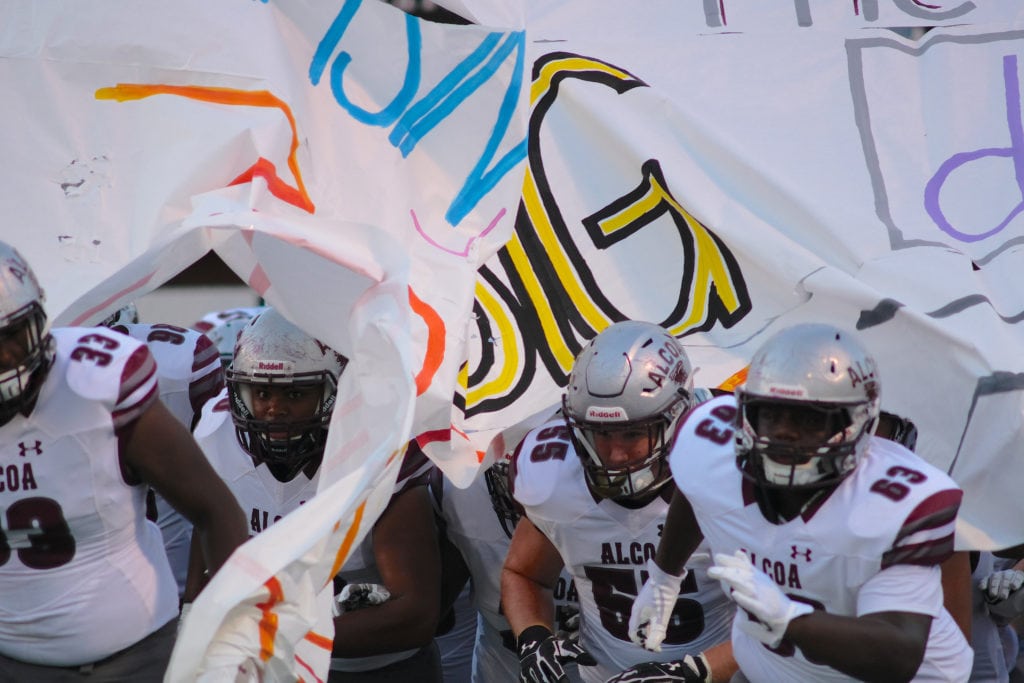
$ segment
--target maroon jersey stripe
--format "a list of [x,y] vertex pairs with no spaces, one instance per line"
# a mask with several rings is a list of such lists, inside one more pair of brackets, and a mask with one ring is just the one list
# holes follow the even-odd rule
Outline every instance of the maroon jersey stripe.
[[189,386],[189,393],[190,403],[193,413],[199,413],[205,403],[219,394],[225,385],[224,371],[221,367],[218,358],[218,368],[214,371],[198,379],[191,382]]
[[917,506],[906,519],[896,538],[896,543],[908,536],[929,529],[939,528],[952,522],[956,518],[963,494],[960,489],[947,489],[931,495]]
[[118,431],[135,420],[155,401],[159,399],[158,388],[155,382],[151,389],[142,400],[112,412],[112,418],[115,431]]
[[122,372],[117,403],[117,407],[122,408],[120,404],[153,378],[157,369],[155,360],[147,346],[142,344],[131,354],[125,363]]
[[951,556],[954,550],[954,533],[943,537],[915,544],[908,544],[895,547],[883,554],[881,568],[884,569],[894,565],[905,564],[923,566],[932,566],[940,564]]
[[197,373],[206,367],[215,364],[220,365],[220,357],[217,348],[207,336],[201,335],[197,338],[194,353],[192,372]]

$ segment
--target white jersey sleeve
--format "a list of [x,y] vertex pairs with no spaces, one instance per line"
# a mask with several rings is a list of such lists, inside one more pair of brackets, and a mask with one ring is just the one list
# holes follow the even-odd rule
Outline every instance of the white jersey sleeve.
[[0,599],[0,653],[20,660],[52,666],[79,665],[100,660],[130,645],[166,624],[177,615],[177,592],[156,526],[145,519],[145,487],[127,483],[119,455],[118,433],[157,400],[156,364],[146,347],[135,340],[102,328],[55,328],[56,355],[31,414],[17,416],[0,428],[0,465],[6,475],[0,480]]
[[[916,680],[956,680],[961,671],[970,669],[971,650],[941,603],[941,592],[928,585],[909,591],[899,589],[901,571],[878,577],[885,569],[907,566],[929,570],[913,573],[921,582],[939,582],[937,567],[953,550],[954,526],[962,492],[948,476],[898,444],[874,437],[865,457],[848,477],[789,522],[774,524],[763,514],[757,489],[737,468],[734,446],[735,397],[725,396],[696,407],[680,426],[669,459],[676,483],[692,505],[706,541],[716,553],[746,552],[756,567],[773,579],[789,596],[834,614],[854,617],[887,601],[904,611],[934,615],[928,647]],[[734,654],[742,670],[753,680],[849,680],[833,669],[811,663],[786,641],[773,651],[748,636],[736,626],[733,631]],[[740,610],[736,624],[747,616]]]
[[523,506],[528,519],[556,546],[577,588],[581,612],[581,643],[597,658],[598,666],[578,668],[583,681],[602,681],[628,667],[644,661],[678,659],[687,654],[696,654],[727,639],[734,609],[717,584],[706,575],[710,560],[706,547],[693,556],[660,654],[639,649],[629,638],[627,626],[634,599],[646,578],[645,563],[654,555],[662,532],[671,486],[644,507],[629,508],[607,499],[597,499],[587,486],[582,465],[576,453],[564,421],[556,419],[532,431],[519,446],[514,461],[514,496]]
[[162,401],[181,423],[190,429],[204,404],[224,388],[224,371],[216,348],[207,336],[197,331],[167,324],[138,323],[117,325],[113,329],[145,342],[156,360],[160,395]]

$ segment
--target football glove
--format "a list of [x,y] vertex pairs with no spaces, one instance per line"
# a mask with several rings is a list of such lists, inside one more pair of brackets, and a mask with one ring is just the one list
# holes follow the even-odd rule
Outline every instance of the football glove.
[[991,603],[1006,599],[1011,593],[1019,589],[1024,583],[1024,571],[1013,569],[1008,569],[992,573],[982,579],[978,585],[985,595],[986,600]]
[[668,622],[675,607],[681,584],[687,574],[685,568],[681,575],[675,576],[664,571],[650,558],[646,566],[649,577],[642,587],[633,605],[628,625],[628,635],[635,644],[654,652],[661,652],[661,644],[665,637]]
[[335,598],[335,602],[333,606],[333,616],[337,617],[344,613],[384,603],[390,598],[390,593],[386,587],[380,584],[364,583],[357,583],[353,584],[346,584]]
[[768,575],[756,569],[743,551],[736,551],[735,555],[715,554],[715,565],[708,570],[708,576],[719,580],[725,593],[751,616],[740,623],[740,628],[749,635],[770,647],[776,647],[782,642],[791,619],[813,612],[812,606],[788,598]]
[[562,665],[574,661],[578,664],[587,666],[596,665],[596,659],[576,642],[559,639],[546,627],[539,625],[527,627],[518,637],[518,654],[520,662],[519,683],[566,683],[569,679]]
[[607,680],[606,683],[668,683],[672,682],[695,683],[711,683],[711,673],[704,656],[700,654],[695,657],[687,655],[684,659],[665,662],[645,662],[634,666]]

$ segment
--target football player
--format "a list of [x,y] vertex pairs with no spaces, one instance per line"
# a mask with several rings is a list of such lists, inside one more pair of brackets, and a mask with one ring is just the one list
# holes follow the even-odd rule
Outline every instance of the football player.
[[[250,534],[258,534],[316,494],[332,410],[337,399],[337,385],[348,360],[269,308],[258,315],[241,331],[227,375],[227,389],[205,405],[194,435],[218,473],[223,477],[250,518]],[[391,501],[359,548],[353,550],[334,582],[341,591],[331,663],[330,682],[384,668],[412,667],[427,681],[439,666],[432,638],[439,614],[439,560],[427,483],[432,464],[421,454],[405,458]],[[324,654],[317,638],[307,638],[296,647],[296,658],[312,669]],[[197,557],[190,567],[186,598],[191,598],[201,589],[202,565]]]
[[649,563],[650,576],[634,605],[629,627],[631,638],[648,648],[656,648],[664,638],[670,614],[665,605],[676,596],[686,558],[702,541],[714,548],[716,565],[709,570],[739,606],[732,632],[733,653],[743,674],[751,681],[968,680],[972,649],[944,607],[939,565],[953,553],[954,525],[963,492],[948,476],[894,441],[873,436],[879,416],[880,382],[875,360],[850,332],[826,324],[800,324],[776,333],[753,355],[746,382],[733,397],[720,397],[693,410],[681,427],[669,459],[678,491],[673,499],[656,558]]
[[[470,678],[473,682],[504,681],[515,680],[519,673],[519,661],[512,632],[501,604],[500,584],[501,568],[507,554],[512,534],[522,512],[509,493],[508,476],[511,451],[496,455],[496,461],[467,488],[456,487],[445,477],[436,477],[432,484],[447,538],[458,556],[445,565],[446,572],[455,572],[472,583],[471,598],[475,613],[475,635]],[[572,576],[563,570],[554,586],[555,628],[564,635],[578,629],[578,601]],[[577,680],[573,666],[568,673],[571,680]]]
[[[583,681],[602,681],[653,657],[630,642],[626,627],[632,603],[646,576],[645,565],[658,543],[672,487],[667,457],[677,423],[695,403],[690,362],[680,342],[660,326],[636,320],[612,324],[589,342],[575,360],[563,399],[563,415],[531,431],[516,450],[512,466],[512,492],[525,514],[516,527],[502,573],[502,605],[518,641],[521,681],[560,681],[566,661],[577,660]],[[677,680],[710,680],[709,668],[723,681],[732,676],[731,657],[714,655],[727,640],[734,607],[706,573],[710,557],[708,552],[692,556],[680,597],[668,609],[673,621],[656,660],[673,663],[659,680],[673,680],[671,671],[679,669]],[[553,632],[551,593],[563,565],[574,578],[580,604],[580,643],[561,640]]]
[[146,519],[146,492],[151,485],[195,526],[195,536],[210,568],[215,571],[247,536],[241,510],[183,426],[158,399],[156,364],[145,343],[99,327],[49,329],[43,293],[30,267],[13,247],[0,242],[0,465],[5,473],[0,486],[0,656],[0,680],[23,681],[91,680],[162,681],[173,645],[178,612],[177,590],[157,526]]
[[[215,347],[207,337],[197,331],[163,323],[140,323],[133,304],[123,308],[104,321],[103,326],[146,343],[156,362],[160,399],[174,416],[190,431],[198,420],[203,405],[221,391],[225,385],[224,372]],[[150,489],[150,517],[160,528],[166,552],[178,586],[179,598],[184,593],[192,531],[192,525],[164,499]]]

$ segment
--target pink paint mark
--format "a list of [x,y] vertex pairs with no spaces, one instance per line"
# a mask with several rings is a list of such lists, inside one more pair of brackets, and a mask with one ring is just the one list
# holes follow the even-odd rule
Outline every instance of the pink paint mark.
[[723,26],[727,24],[725,9],[725,0],[719,0],[720,14],[722,20]]
[[94,307],[89,309],[72,321],[70,326],[77,326],[81,325],[96,313],[101,311],[118,299],[125,295],[138,290],[142,288],[151,280],[155,273],[150,274],[126,288],[118,292]]
[[460,252],[447,248],[433,240],[420,226],[418,219],[414,210],[410,210],[410,214],[412,218],[416,231],[431,245],[441,250],[451,254],[464,257],[468,255],[470,248],[474,241],[485,236],[494,229],[500,220],[506,213],[506,209],[501,209],[496,216],[486,228],[477,236],[469,239],[464,249]]
[[913,0],[914,4],[929,9],[940,9],[942,5],[933,5],[924,3],[919,0]]
[[262,297],[264,296],[271,283],[262,266],[258,265],[253,270],[249,276],[248,285]]

